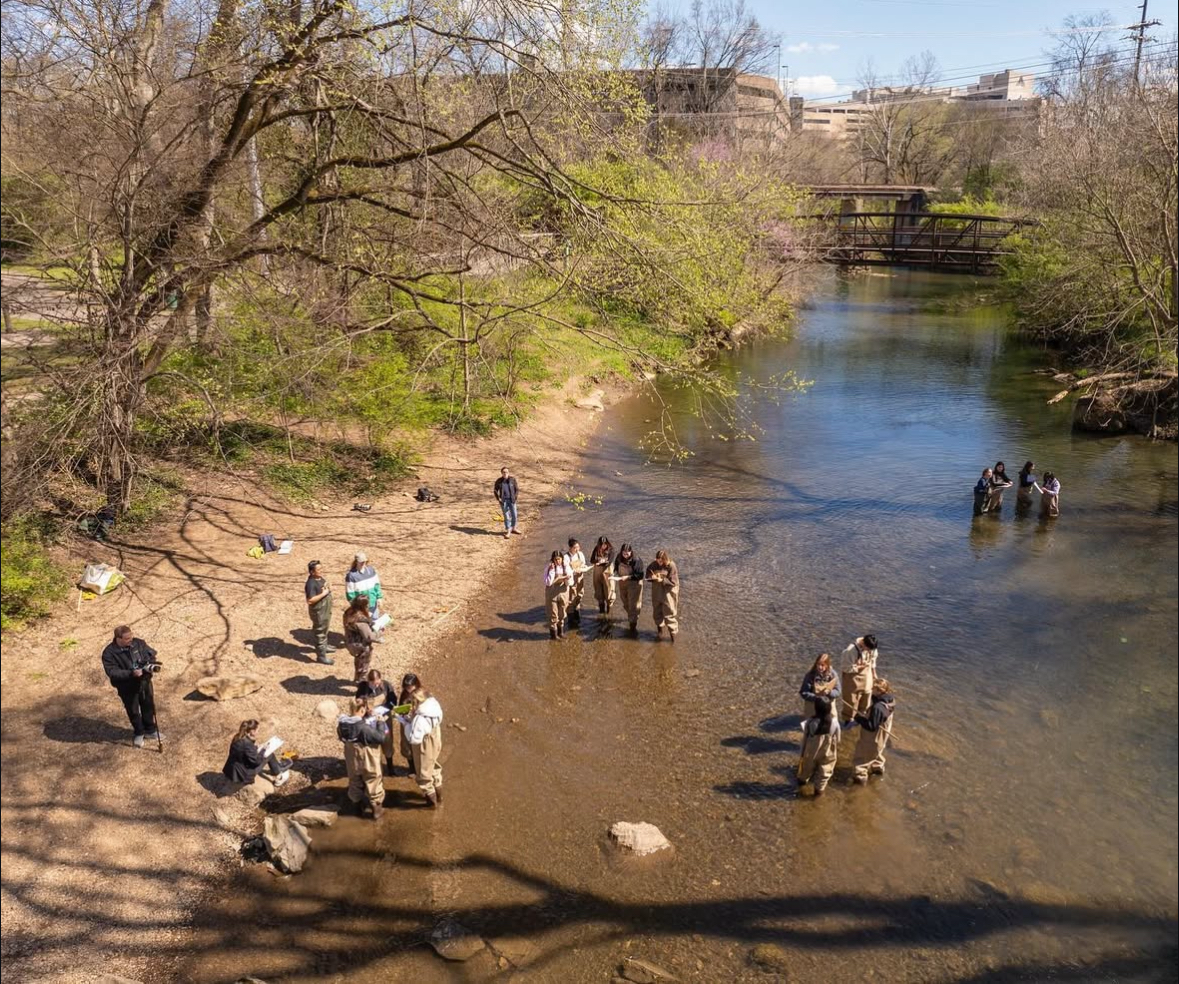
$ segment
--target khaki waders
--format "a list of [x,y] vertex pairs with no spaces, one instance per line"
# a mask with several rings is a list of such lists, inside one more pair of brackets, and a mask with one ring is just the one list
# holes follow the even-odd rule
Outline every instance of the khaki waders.
[[838,714],[842,722],[846,723],[859,714],[867,714],[870,709],[874,674],[868,667],[856,670],[844,670],[841,674],[841,683],[842,695],[839,705]]
[[813,780],[815,791],[821,793],[829,783],[837,763],[839,743],[839,734],[833,735],[827,733],[813,734],[804,731],[803,745],[798,768],[798,779],[801,784]]
[[563,630],[568,607],[569,593],[569,584],[562,579],[545,588],[545,604],[550,630]]
[[615,583],[610,578],[610,565],[594,565],[592,572],[592,580],[595,600],[599,606],[605,603],[608,611],[615,599]]
[[619,596],[629,621],[631,628],[635,628],[641,611],[643,599],[643,580],[626,580],[618,582]]
[[441,724],[437,724],[430,733],[425,736],[420,744],[411,746],[416,781],[423,794],[428,797],[437,792],[442,786],[442,771],[439,759],[442,747],[442,735]]
[[885,751],[891,732],[893,716],[890,716],[884,725],[875,732],[869,731],[861,727],[853,757],[854,776],[858,779],[867,779],[870,774],[883,774],[885,770]]
[[382,747],[360,745],[353,742],[344,742],[344,755],[348,778],[348,799],[353,803],[360,803],[367,799],[370,804],[377,807],[383,806],[385,793],[381,758],[382,754]]
[[674,634],[678,629],[678,622],[677,618],[679,585],[671,585],[659,580],[651,580],[651,586],[653,617],[657,629],[666,629]]

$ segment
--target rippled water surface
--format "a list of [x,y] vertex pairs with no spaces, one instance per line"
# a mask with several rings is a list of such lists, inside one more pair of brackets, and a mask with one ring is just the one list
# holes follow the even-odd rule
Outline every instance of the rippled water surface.
[[[639,398],[610,411],[576,485],[602,505],[550,507],[511,548],[520,559],[431,672],[449,721],[447,805],[439,817],[405,806],[380,827],[347,821],[319,837],[313,867],[288,883],[247,876],[238,895],[202,916],[211,952],[181,970],[188,979],[217,980],[231,972],[363,980],[381,972],[426,981],[483,980],[502,970],[489,950],[465,964],[442,964],[421,942],[440,915],[450,913],[487,939],[526,936],[533,961],[522,980],[605,981],[627,954],[649,959],[687,980],[773,980],[749,958],[758,943],[782,947],[795,980],[1174,980],[1176,976],[1177,544],[1176,447],[1072,434],[1066,406],[1045,406],[1057,385],[1032,373],[1047,357],[1008,338],[997,310],[963,300],[963,281],[900,274],[833,282],[803,315],[794,342],[756,342],[728,358],[732,369],[763,380],[791,368],[815,384],[803,395],[753,401],[757,441],[725,441],[680,416],[680,436],[695,455],[674,468],[646,464],[637,448],[659,411]],[[819,802],[796,792],[798,685],[812,658],[870,630],[881,639],[881,669],[899,692],[888,778],[864,788],[847,786],[850,745],[828,795]],[[655,642],[648,611],[635,641],[586,610],[580,636],[551,644],[542,620],[540,572],[549,551],[571,533],[588,545],[600,533],[635,541],[645,559],[664,546],[680,564],[682,636],[675,645]],[[1001,457],[1013,474],[1028,457],[1063,482],[1059,521],[1014,516],[1012,496],[1001,515],[971,518],[971,487],[979,471]],[[603,832],[614,819],[651,820],[675,843],[674,855],[633,864],[614,858]]]

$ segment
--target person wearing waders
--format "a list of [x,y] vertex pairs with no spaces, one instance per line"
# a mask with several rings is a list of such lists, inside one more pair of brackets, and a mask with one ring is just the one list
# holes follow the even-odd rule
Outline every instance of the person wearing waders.
[[841,696],[839,717],[846,726],[857,714],[866,712],[870,703],[878,653],[876,636],[868,634],[857,639],[844,650],[845,668],[841,677]]
[[412,750],[415,776],[418,785],[431,809],[442,805],[442,771],[439,761],[442,745],[442,710],[438,701],[423,688],[419,686],[410,699],[415,709],[408,715],[399,715],[398,719]]
[[564,557],[565,562],[571,573],[567,605],[567,614],[570,627],[580,627],[580,609],[584,595],[584,581],[587,565],[585,556],[577,539],[571,537],[568,541],[568,550]]
[[1056,518],[1060,515],[1059,504],[1061,485],[1053,472],[1045,472],[1043,479],[1043,484],[1035,486],[1041,494],[1040,513],[1040,519]]
[[641,560],[629,544],[623,543],[614,563],[614,574],[619,596],[629,621],[629,628],[632,635],[637,634],[637,625],[642,606],[643,597],[644,567]]
[[814,717],[816,700],[821,697],[826,699],[838,709],[842,695],[839,675],[833,670],[829,654],[823,653],[815,661],[811,669],[804,677],[799,693],[803,703],[803,720]]
[[885,772],[885,751],[892,729],[895,703],[888,680],[878,679],[874,684],[868,712],[856,716],[855,721],[861,729],[854,752],[853,763],[853,780],[859,784],[866,783],[870,775],[884,776]]
[[105,647],[101,656],[102,668],[119,696],[133,730],[132,744],[136,748],[143,748],[145,741],[162,742],[156,720],[153,684],[153,675],[159,664],[156,660],[157,652],[142,640],[134,637],[131,628],[121,624],[114,630],[112,642]]
[[546,566],[544,573],[545,605],[551,639],[560,639],[564,637],[564,629],[567,610],[572,572],[563,554],[556,550],[551,553],[550,561]]
[[332,604],[331,589],[323,575],[321,562],[315,559],[308,564],[308,577],[305,584],[305,596],[311,620],[315,651],[319,663],[333,666],[334,660],[328,655],[336,650],[328,644]]
[[358,683],[364,679],[371,665],[375,633],[373,629],[368,596],[361,594],[353,598],[343,616],[343,620],[345,647],[354,659],[354,681]]
[[1037,484],[1034,463],[1030,460],[1025,462],[1017,477],[1017,497],[1016,501],[1017,511],[1024,512],[1029,511],[1033,503],[1032,493]]
[[[396,704],[402,706],[412,703],[413,694],[422,687],[420,680],[415,673],[405,673],[401,682],[401,689]],[[406,775],[412,777],[415,773],[412,750],[403,728],[397,728],[399,740],[399,747],[402,755],[406,761]]]
[[[345,599],[350,603],[362,595],[368,599],[368,614],[374,622],[382,616],[381,605],[383,593],[379,576],[364,552],[356,552],[350,569],[345,576]],[[372,641],[376,643],[383,642],[382,633],[378,630],[374,630]]]
[[[367,700],[371,708],[375,710],[382,707],[393,708],[396,703],[393,690],[389,683],[383,680],[380,670],[373,668],[368,670],[363,679],[358,682],[355,698]],[[394,732],[400,729],[390,728],[382,748],[388,775],[394,776]]]
[[814,702],[814,715],[804,722],[802,732],[802,745],[797,775],[800,787],[813,782],[814,797],[822,796],[833,774],[837,762],[841,731],[837,718],[832,710],[832,701],[824,696],[818,696]]
[[974,488],[973,493],[974,502],[973,509],[975,517],[981,515],[989,511],[991,498],[991,480],[993,476],[992,469],[987,468],[982,471],[981,476]]
[[341,715],[338,720],[337,734],[342,743],[348,779],[347,796],[349,802],[362,813],[366,799],[371,809],[373,820],[378,820],[383,816],[385,795],[381,757],[382,749],[387,738],[388,725],[373,713],[369,702],[364,699],[357,699],[352,702],[350,715]]
[[1004,461],[997,461],[993,468],[990,483],[990,491],[987,508],[987,512],[997,512],[1001,510],[1004,491],[1012,486],[1012,482],[1006,473]]
[[590,561],[592,568],[592,581],[595,599],[600,614],[609,614],[616,595],[614,583],[611,577],[614,553],[612,545],[607,537],[600,536],[591,552]]
[[677,566],[665,550],[658,550],[655,559],[646,569],[646,578],[651,582],[652,608],[658,638],[662,638],[666,629],[671,642],[675,642],[678,629],[677,615],[678,611],[679,583]]

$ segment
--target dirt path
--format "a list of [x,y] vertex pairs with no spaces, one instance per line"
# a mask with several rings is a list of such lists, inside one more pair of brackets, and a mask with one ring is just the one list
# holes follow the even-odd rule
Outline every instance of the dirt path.
[[[373,661],[390,677],[420,666],[445,634],[480,616],[465,607],[512,557],[515,544],[497,536],[498,510],[488,491],[502,463],[512,464],[521,484],[523,528],[572,475],[597,415],[570,407],[567,395],[554,399],[521,429],[478,443],[439,438],[406,488],[375,501],[371,513],[352,512],[350,501],[315,510],[280,506],[243,481],[218,474],[193,491],[178,526],[143,542],[95,545],[92,559],[113,562],[128,574],[128,584],[109,597],[76,605],[76,591],[58,615],[5,642],[2,665],[3,981],[94,981],[111,972],[132,978],[183,954],[193,943],[186,927],[192,910],[221,887],[243,833],[261,821],[253,811],[211,793],[238,720],[256,716],[300,753],[292,791],[327,772],[339,753],[333,725],[312,712],[325,695],[339,700],[350,693],[351,658],[341,649],[335,668],[315,664],[302,589],[308,559],[322,559],[337,591],[333,620],[339,629],[343,576],[355,550],[363,547],[381,575],[395,627]],[[167,669],[156,685],[166,752],[133,749],[121,706],[97,660],[115,625],[124,622],[158,649]],[[252,696],[224,703],[198,699],[193,683],[205,674],[241,672],[259,673],[267,683]],[[252,560],[245,553],[265,531],[296,541],[292,554]],[[443,495],[439,503],[419,504],[410,497],[419,483]]]

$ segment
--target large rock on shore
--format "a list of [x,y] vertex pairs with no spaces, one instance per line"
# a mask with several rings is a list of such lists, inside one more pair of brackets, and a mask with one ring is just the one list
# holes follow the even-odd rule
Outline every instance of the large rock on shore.
[[655,825],[645,822],[636,823],[621,821],[613,824],[609,831],[610,838],[620,847],[638,856],[645,856],[663,850],[670,849],[672,845]]
[[305,827],[331,827],[339,817],[340,806],[336,804],[326,804],[318,806],[307,807],[296,811],[290,818]]
[[249,807],[258,807],[269,796],[275,791],[275,787],[269,779],[262,775],[257,775],[252,783],[243,784],[234,792],[234,796]]
[[204,677],[197,681],[196,690],[203,695],[219,701],[234,699],[246,696],[262,689],[264,682],[260,676],[253,674],[238,674],[234,675]]
[[304,826],[287,816],[276,815],[265,817],[263,838],[272,863],[281,871],[292,874],[301,871],[306,861],[311,841],[310,836]]
[[460,962],[467,961],[485,949],[485,942],[480,936],[456,921],[448,918],[439,923],[431,934],[429,942],[438,955],[449,961]]
[[317,716],[326,720],[335,720],[340,714],[338,703],[330,698],[318,702],[314,708],[314,712]]

